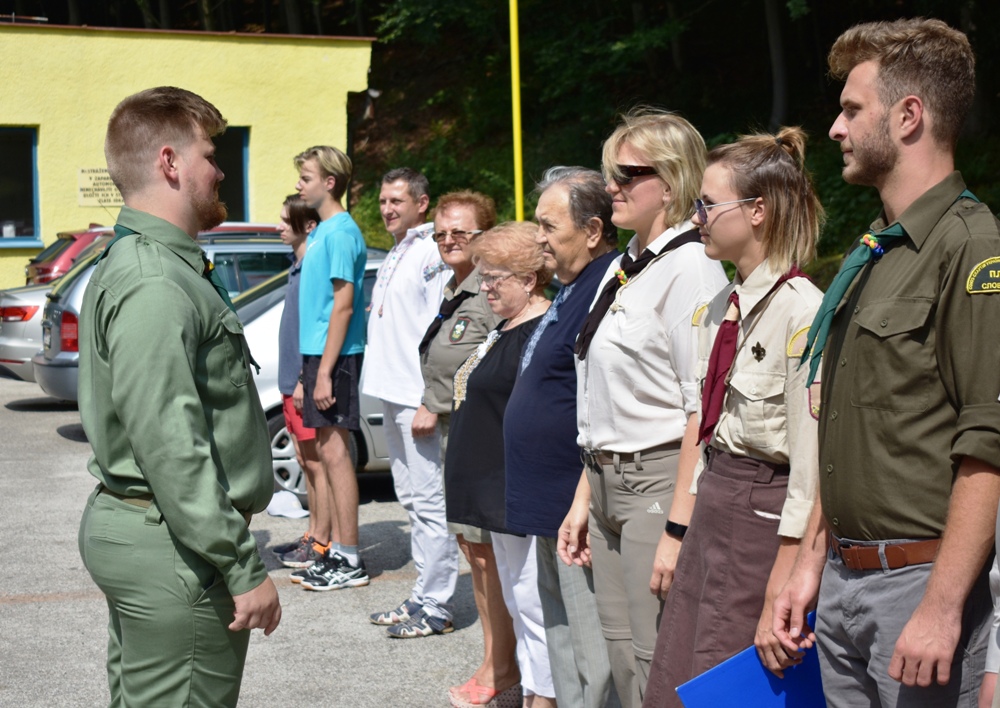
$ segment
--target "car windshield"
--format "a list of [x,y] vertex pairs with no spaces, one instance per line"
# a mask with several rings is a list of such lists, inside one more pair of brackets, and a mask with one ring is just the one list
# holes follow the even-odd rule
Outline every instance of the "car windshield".
[[29,261],[33,264],[41,263],[52,260],[60,253],[67,248],[73,243],[73,239],[68,237],[60,237],[34,257]]
[[289,271],[285,270],[250,289],[233,298],[233,303],[242,322],[246,325],[258,318],[276,304],[284,300]]
[[79,254],[69,271],[55,282],[54,287],[47,297],[55,303],[67,289],[79,278],[80,274],[90,267],[97,258],[105,249],[112,238],[111,233],[98,237]]

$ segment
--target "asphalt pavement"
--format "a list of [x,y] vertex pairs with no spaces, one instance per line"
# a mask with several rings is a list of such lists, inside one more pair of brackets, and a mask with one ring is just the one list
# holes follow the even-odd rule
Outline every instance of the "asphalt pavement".
[[[107,607],[103,596],[91,580],[78,554],[77,539],[80,515],[95,481],[85,468],[90,452],[76,406],[47,397],[35,384],[0,377],[0,705],[41,708],[108,705],[105,667]],[[301,535],[307,522],[258,514],[250,525],[279,592],[284,614],[280,627],[268,638],[256,629],[251,640],[240,705],[247,707],[344,707],[448,706],[447,687],[465,682],[482,659],[482,636],[472,596],[471,581],[464,559],[455,599],[455,633],[418,639],[392,639],[366,619],[369,613],[393,608],[408,596],[416,576],[409,551],[409,528],[405,513],[395,500],[389,475],[360,475],[360,548],[373,581],[367,587],[320,593],[304,591],[288,580],[291,571],[280,566],[268,548]]]

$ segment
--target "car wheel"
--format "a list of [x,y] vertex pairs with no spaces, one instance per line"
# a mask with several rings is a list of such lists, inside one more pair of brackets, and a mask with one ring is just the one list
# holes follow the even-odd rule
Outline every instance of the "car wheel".
[[275,491],[287,490],[294,493],[298,497],[304,508],[308,508],[307,490],[305,475],[297,460],[293,439],[286,429],[283,413],[279,409],[268,418],[268,432],[270,441],[274,482]]

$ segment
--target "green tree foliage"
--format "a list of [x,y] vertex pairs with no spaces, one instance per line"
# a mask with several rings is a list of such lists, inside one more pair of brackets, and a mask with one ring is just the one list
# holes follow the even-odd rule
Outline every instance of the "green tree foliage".
[[[959,149],[958,163],[972,189],[995,208],[1000,202],[1000,139],[989,135],[1000,100],[1000,3],[983,0],[842,0],[836,4],[807,0],[519,0],[523,145],[527,185],[554,163],[599,167],[601,145],[621,112],[641,103],[678,111],[693,122],[712,145],[767,126],[776,114],[812,134],[808,160],[828,216],[820,253],[833,263],[875,216],[880,202],[874,190],[846,185],[840,177],[841,155],[826,133],[838,110],[840,85],[827,77],[825,57],[835,38],[853,23],[910,16],[936,16],[967,33],[977,53],[977,102]],[[159,27],[341,35],[375,34],[370,85],[382,91],[370,120],[361,120],[362,110],[372,110],[361,95],[349,104],[356,175],[351,195],[352,209],[374,242],[383,234],[377,207],[377,180],[386,169],[403,164],[425,171],[436,194],[460,188],[474,188],[494,196],[504,219],[513,216],[513,191],[508,4],[502,0],[113,0],[99,3],[16,0],[17,13],[49,16],[52,23],[76,22],[93,26]],[[783,77],[788,90],[776,101],[775,77]]]

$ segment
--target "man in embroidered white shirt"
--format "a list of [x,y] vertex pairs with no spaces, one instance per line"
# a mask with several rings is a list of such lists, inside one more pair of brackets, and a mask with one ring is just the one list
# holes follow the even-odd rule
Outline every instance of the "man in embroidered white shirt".
[[[386,440],[397,497],[408,513],[411,526],[411,550],[418,577],[409,597],[399,607],[370,615],[371,623],[388,626],[409,621],[419,623],[418,612],[439,619],[451,621],[451,600],[458,576],[458,552],[454,536],[448,533],[443,486],[439,472],[440,440],[437,434],[414,438],[411,427],[414,414],[419,406],[424,387],[417,348],[430,322],[437,314],[451,271],[442,261],[432,235],[433,223],[424,223],[429,204],[427,177],[407,167],[391,170],[382,179],[379,202],[382,219],[396,242],[379,270],[368,315],[368,345],[362,379],[362,392],[382,400]],[[421,636],[422,632],[415,631],[396,636]]]

